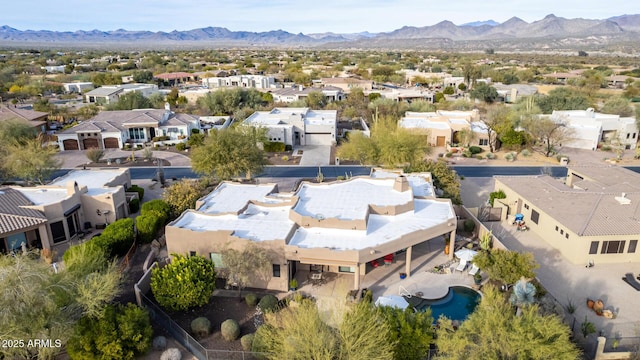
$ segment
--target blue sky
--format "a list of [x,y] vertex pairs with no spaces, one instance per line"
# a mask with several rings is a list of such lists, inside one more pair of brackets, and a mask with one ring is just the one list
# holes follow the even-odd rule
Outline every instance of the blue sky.
[[82,0],[49,1],[37,0],[8,0],[2,4],[0,15],[0,25],[7,25],[19,29],[68,31],[83,30],[113,30],[117,29],[163,31],[186,30],[210,26],[225,27],[233,31],[265,31],[281,29],[294,33],[310,33],[327,32],[346,33],[366,31],[373,32],[383,32],[395,30],[403,26],[427,26],[446,20],[459,24],[475,21],[492,19],[502,23],[514,15],[530,22],[541,19],[548,14],[569,18],[601,19],[619,15],[640,13],[637,0],[538,0],[534,1],[510,0],[452,0],[448,1],[418,0],[246,0],[124,0],[90,1]]

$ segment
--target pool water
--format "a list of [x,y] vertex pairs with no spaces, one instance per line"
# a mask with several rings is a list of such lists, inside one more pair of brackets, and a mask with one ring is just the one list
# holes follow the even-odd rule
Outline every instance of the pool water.
[[464,321],[475,309],[481,298],[480,294],[471,288],[460,286],[449,287],[449,293],[443,298],[434,300],[421,298],[414,296],[405,299],[419,311],[426,311],[427,308],[432,308],[430,309],[435,322],[442,315],[452,320]]

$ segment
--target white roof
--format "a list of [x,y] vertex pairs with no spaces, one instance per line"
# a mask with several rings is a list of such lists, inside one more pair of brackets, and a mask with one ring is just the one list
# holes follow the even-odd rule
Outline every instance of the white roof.
[[198,211],[209,214],[230,213],[238,212],[251,200],[263,201],[267,195],[275,191],[275,184],[269,184],[252,185],[244,184],[235,184],[227,182],[223,182],[211,193],[202,199],[203,203]]
[[425,118],[408,118],[404,117],[399,121],[398,126],[409,129],[413,128],[430,129],[441,129],[443,130],[450,129],[450,126],[444,122],[430,121]]
[[336,126],[337,112],[336,110],[311,110],[308,108],[275,108],[270,111],[256,111],[243,122],[248,125],[278,126],[276,125],[287,126],[291,126],[288,122],[292,116],[297,115],[307,124],[312,125],[327,125]]
[[[455,217],[451,205],[447,202],[439,202],[434,200],[414,199],[415,210],[393,216],[389,215],[377,215],[371,214],[368,219],[367,230],[351,230],[316,228],[298,228],[288,244],[304,248],[327,248],[337,250],[359,250],[384,244],[398,239],[404,235],[434,227]],[[367,195],[374,195],[373,191]]]
[[69,196],[65,188],[21,188],[17,187],[13,189],[18,191],[30,200],[33,204],[38,205],[46,205],[59,202],[63,200],[68,198]]
[[[433,197],[434,195],[433,189],[431,183],[427,180],[432,176],[428,173],[413,173],[411,174],[403,174],[407,179],[413,191],[413,195],[417,197]],[[382,170],[377,170],[371,174],[371,178],[389,178],[393,179],[397,178],[401,174],[394,172]]]
[[293,221],[289,220],[289,214],[290,206],[270,207],[263,207],[250,204],[246,210],[238,215],[234,214],[211,215],[192,211],[188,211],[175,221],[172,226],[182,228],[189,229],[193,231],[232,231],[232,235],[238,237],[254,241],[281,240],[285,240],[294,225]]
[[379,179],[357,178],[346,182],[329,184],[313,184],[304,183],[296,194],[300,198],[293,210],[302,215],[315,217],[319,214],[326,218],[334,218],[343,220],[364,219],[369,205],[387,206],[405,204],[411,201],[413,197],[411,191],[400,192],[393,189],[394,179]]
[[88,188],[87,195],[92,196],[107,194],[113,194],[117,192],[119,188],[112,187],[110,188]]
[[85,186],[89,189],[96,188],[101,188],[119,176],[125,173],[128,169],[110,169],[108,170],[73,170],[65,175],[53,180],[49,185],[53,186],[66,187],[69,182],[76,182],[80,188],[81,187]]
[[487,125],[483,122],[473,122],[470,124],[473,132],[485,134],[487,133],[488,129]]

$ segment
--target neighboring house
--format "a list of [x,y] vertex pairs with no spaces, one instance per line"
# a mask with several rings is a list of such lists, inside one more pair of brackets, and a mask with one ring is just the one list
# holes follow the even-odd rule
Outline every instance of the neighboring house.
[[507,208],[509,217],[519,213],[524,214],[524,219],[527,226],[574,264],[587,264],[590,260],[598,264],[640,262],[640,250],[637,245],[640,234],[640,174],[617,166],[586,165],[584,166],[570,166],[564,183],[547,175],[533,176],[496,176],[495,190],[503,190],[506,195],[505,199],[494,200]]
[[457,90],[460,84],[465,84],[465,78],[463,77],[444,77],[442,83],[443,89],[447,87],[452,87],[456,90]]
[[130,92],[136,91],[141,93],[144,97],[148,97],[153,94],[159,92],[158,86],[154,84],[140,84],[136,83],[134,84],[112,85],[106,85],[85,93],[85,99],[87,103],[95,103],[101,105],[105,105],[114,103],[118,101],[120,96]]
[[328,86],[320,88],[297,86],[297,87],[277,89],[270,91],[273,97],[274,102],[287,103],[306,99],[311,92],[321,92],[328,102],[341,101],[345,98],[345,95],[339,87]]
[[263,127],[268,130],[267,137],[269,141],[276,142],[282,142],[286,145],[294,146],[317,145],[330,145],[335,144],[336,140],[337,124],[337,110],[311,110],[308,108],[275,108],[270,111],[256,111],[243,122],[244,125],[259,127]]
[[456,215],[449,199],[436,199],[430,173],[402,174],[382,171],[373,173],[372,177],[357,177],[344,181],[319,184],[303,182],[294,193],[280,193],[276,184],[242,184],[223,182],[213,192],[197,201],[196,210],[188,210],[165,228],[168,253],[200,255],[213,260],[218,268],[225,268],[220,254],[227,245],[238,250],[252,242],[268,251],[271,262],[272,273],[264,278],[253,278],[248,286],[286,291],[290,280],[296,277],[297,272],[306,273],[312,269],[354,276],[353,289],[359,289],[362,276],[366,276],[368,262],[406,250],[404,272],[411,275],[413,246],[443,236],[455,242]]
[[154,79],[159,80],[167,84],[171,87],[183,84],[190,82],[196,82],[199,80],[199,76],[195,74],[183,72],[173,72],[171,73],[165,73],[159,74],[154,76]]
[[151,109],[136,109],[138,110],[104,111],[92,118],[64,131],[57,133],[58,141],[61,150],[83,150],[93,148],[105,149],[110,148],[123,148],[125,144],[143,144],[152,141],[154,137],[165,136],[169,137],[169,141],[182,142],[188,138],[192,129],[200,129],[199,117],[191,115],[176,113],[169,110]]
[[493,86],[497,91],[499,99],[497,100],[507,103],[516,103],[520,97],[525,97],[535,95],[537,92],[537,87],[532,85],[522,84],[512,84],[508,85],[500,83],[492,83],[491,86]]
[[82,231],[92,227],[100,226],[128,216],[129,215],[125,191],[131,184],[129,169],[111,169],[107,170],[75,170],[45,186],[29,187],[0,187],[0,252],[5,253],[20,250],[24,245],[29,248],[62,249],[67,248],[69,240],[76,239]]
[[354,88],[359,88],[366,92],[372,90],[374,84],[372,80],[362,80],[354,78],[336,77],[331,78],[322,78],[320,83],[324,86],[330,86],[339,88],[343,91],[348,93]]
[[23,121],[27,123],[36,130],[41,133],[45,133],[47,129],[47,125],[48,113],[44,112],[37,111],[17,108],[12,106],[0,106],[0,121],[15,120]]
[[631,149],[636,147],[639,131],[637,127],[635,118],[629,117],[620,117],[619,115],[598,113],[591,108],[584,110],[578,110],[558,111],[554,110],[550,117],[553,121],[564,121],[573,132],[570,139],[562,144],[563,146],[583,149],[594,150],[598,148],[599,143],[607,143],[615,146],[619,145],[626,149]]
[[270,76],[258,75],[232,75],[234,76],[222,77],[210,77],[202,79],[202,85],[208,88],[235,87],[247,88],[266,89],[275,87],[275,78]]
[[400,102],[405,102],[410,103],[417,100],[425,101],[430,103],[434,103],[435,93],[431,91],[414,88],[410,89],[402,88],[398,88],[385,91],[377,92],[384,98],[389,99]]
[[62,85],[64,89],[65,93],[76,93],[81,94],[85,91],[94,89],[94,86],[92,82],[74,82],[72,83],[63,83]]
[[40,68],[44,70],[48,73],[64,73],[66,68],[66,66],[64,65],[52,65],[50,66],[43,66]]
[[231,117],[229,116],[202,116],[199,118],[200,122],[200,129],[207,133],[211,130],[220,130],[228,128],[232,122]]
[[632,81],[635,81],[635,78],[629,76],[621,75],[612,75],[606,78],[608,85],[608,87],[612,88],[621,89],[625,89],[627,86],[629,79],[632,79]]
[[469,146],[478,146],[488,150],[489,146],[488,128],[480,119],[478,110],[466,111],[451,111],[439,110],[435,112],[406,112],[404,117],[398,122],[398,126],[407,129],[415,130],[419,133],[428,134],[428,143],[430,146],[443,147],[456,147],[460,141],[458,134],[460,130],[471,129],[475,134],[474,139]]
[[563,72],[557,72],[543,75],[544,78],[549,78],[553,79],[555,83],[564,84],[566,84],[568,80],[572,79],[576,79],[581,77],[582,70],[576,70],[567,73]]

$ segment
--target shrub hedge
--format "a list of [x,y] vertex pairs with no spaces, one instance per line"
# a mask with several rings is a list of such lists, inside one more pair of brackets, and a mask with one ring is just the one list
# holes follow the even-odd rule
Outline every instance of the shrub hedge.
[[141,202],[144,197],[144,194],[145,190],[137,185],[131,185],[127,191],[132,192],[136,192],[138,193],[138,197]]
[[264,145],[264,151],[267,152],[284,152],[286,147],[284,143],[282,142],[265,142]]

